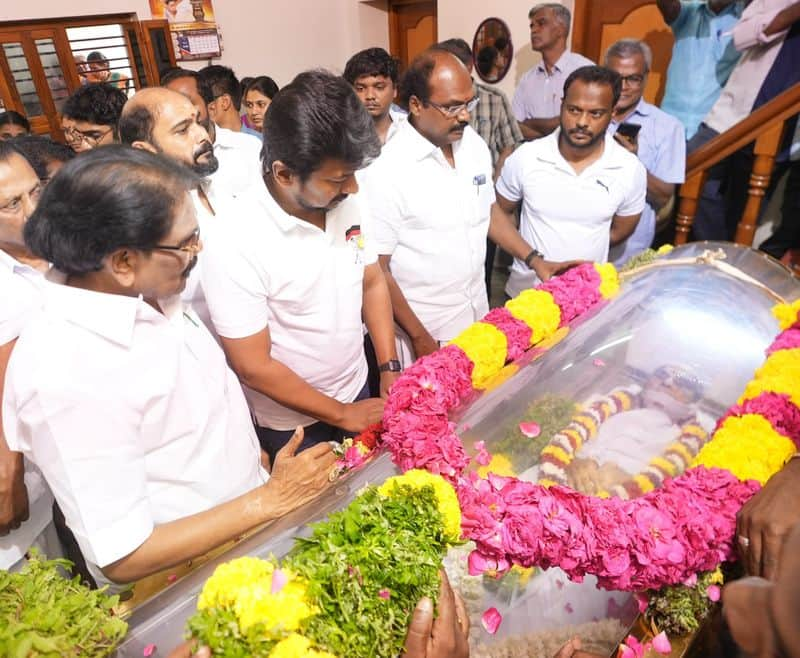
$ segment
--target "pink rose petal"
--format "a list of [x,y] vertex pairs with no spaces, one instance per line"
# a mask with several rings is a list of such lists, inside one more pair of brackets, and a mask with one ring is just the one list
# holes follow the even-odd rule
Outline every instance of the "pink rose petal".
[[177,579],[177,575],[175,574],[169,574],[167,578],[167,581],[170,583],[175,582]]
[[640,613],[644,613],[647,609],[649,604],[648,598],[643,594],[639,593],[635,593],[634,597],[637,603],[638,609]]
[[286,584],[288,582],[288,578],[285,572],[280,569],[275,569],[272,574],[271,587],[271,594],[276,594],[280,592]]
[[154,654],[156,650],[156,645],[152,643],[151,643],[147,645],[146,645],[143,650],[143,657],[148,658]]
[[652,648],[658,653],[665,655],[669,655],[672,650],[671,644],[665,632],[663,631],[657,635],[653,639],[652,644]]
[[482,624],[487,633],[494,635],[497,631],[502,621],[502,616],[496,608],[493,607],[486,610],[481,617]]
[[713,602],[718,602],[721,597],[721,590],[719,586],[712,584],[707,587],[706,592],[709,599]]
[[538,436],[541,432],[541,428],[539,424],[535,422],[522,422],[519,424],[519,428],[523,435],[529,438],[534,438]]
[[637,658],[636,654],[631,648],[626,645],[620,645],[618,654],[617,658]]
[[574,609],[572,605],[569,602],[565,604],[564,609],[568,614],[572,614],[574,611]]
[[391,596],[391,594],[389,590],[384,588],[379,591],[378,594],[379,597],[385,600],[389,600]]
[[606,363],[603,359],[599,358],[595,358],[592,363],[596,367],[605,367]]

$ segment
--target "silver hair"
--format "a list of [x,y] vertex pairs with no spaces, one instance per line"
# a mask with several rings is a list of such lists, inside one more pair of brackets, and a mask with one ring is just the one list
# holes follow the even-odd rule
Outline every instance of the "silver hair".
[[649,73],[652,65],[652,53],[651,49],[647,43],[643,41],[634,39],[626,38],[617,41],[608,48],[605,54],[604,59],[605,66],[609,66],[609,60],[613,57],[621,59],[629,58],[638,54],[643,57],[645,64],[645,73]]
[[539,11],[543,9],[550,9],[553,11],[555,20],[561,23],[565,28],[567,34],[569,34],[571,23],[571,13],[569,9],[560,3],[549,2],[547,3],[541,3],[533,6],[529,12],[528,17],[531,18]]

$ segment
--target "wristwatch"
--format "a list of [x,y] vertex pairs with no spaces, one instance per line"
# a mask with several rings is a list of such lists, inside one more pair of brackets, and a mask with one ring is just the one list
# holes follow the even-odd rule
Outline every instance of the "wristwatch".
[[398,360],[394,359],[388,361],[384,363],[379,366],[379,372],[401,372],[402,368],[401,364]]
[[531,261],[536,257],[544,259],[544,254],[534,248],[526,257],[524,260],[525,265],[530,269],[532,269]]

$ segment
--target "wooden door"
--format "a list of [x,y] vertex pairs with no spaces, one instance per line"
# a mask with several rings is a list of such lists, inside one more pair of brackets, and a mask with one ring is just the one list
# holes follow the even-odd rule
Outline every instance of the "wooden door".
[[390,0],[389,7],[389,25],[390,47],[391,54],[399,59],[401,71],[419,54],[429,47],[437,42],[437,11],[436,0]]
[[656,5],[650,0],[575,0],[574,15],[574,25],[572,37],[572,49],[601,64],[604,53],[611,44],[622,38],[633,38],[645,41],[653,51],[653,63],[643,97],[650,103],[659,104],[663,96],[667,70],[671,56],[674,39],[671,31],[664,21]]

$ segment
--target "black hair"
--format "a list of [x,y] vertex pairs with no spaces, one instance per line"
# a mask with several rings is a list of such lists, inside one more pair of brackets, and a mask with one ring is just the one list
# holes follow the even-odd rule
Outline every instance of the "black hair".
[[494,46],[484,46],[478,53],[476,60],[476,67],[478,70],[484,77],[490,74],[496,59],[499,54],[499,50]]
[[493,45],[499,51],[504,51],[508,46],[509,42],[507,38],[502,36],[496,38]]
[[445,50],[451,53],[457,57],[469,68],[473,62],[473,54],[471,48],[465,40],[460,38],[451,38],[436,44],[436,49]]
[[47,166],[52,162],[66,163],[77,155],[72,149],[47,137],[35,135],[17,137],[9,141],[13,148],[26,158],[35,171],[39,179],[43,180],[48,178]]
[[429,103],[431,93],[429,81],[437,63],[436,54],[446,53],[459,59],[452,51],[446,48],[440,48],[437,44],[420,54],[412,61],[401,80],[398,97],[400,105],[407,108],[411,96],[415,96],[424,104]]
[[266,76],[260,76],[250,79],[249,83],[244,87],[243,98],[246,97],[247,92],[254,90],[272,100],[279,90],[277,83],[270,77]]
[[0,140],[0,162],[5,162],[9,160],[13,155],[21,155],[12,145],[10,140]]
[[232,69],[221,65],[211,65],[202,69],[198,72],[201,78],[208,87],[210,91],[210,98],[205,99],[208,104],[222,95],[228,94],[231,98],[233,105],[237,111],[240,110],[242,93],[240,84]]
[[213,92],[206,79],[196,71],[179,67],[171,67],[160,72],[160,86],[164,87],[169,83],[175,80],[185,78],[192,78],[196,83],[199,94],[207,104],[214,100]]
[[127,97],[125,93],[116,87],[106,83],[100,83],[82,86],[66,99],[62,109],[62,115],[71,119],[106,126],[111,126],[114,130],[115,138],[118,134],[117,127]]
[[568,90],[572,83],[577,80],[581,81],[585,83],[604,84],[610,86],[612,90],[613,100],[612,107],[617,105],[622,89],[622,82],[620,76],[609,68],[593,65],[581,67],[572,72],[565,81],[563,89],[563,96],[566,98]]
[[352,86],[357,79],[364,76],[380,76],[388,78],[396,85],[398,81],[398,60],[390,55],[387,51],[379,47],[373,47],[361,51],[352,56],[346,63],[343,76]]
[[8,110],[0,113],[0,126],[9,125],[15,125],[23,127],[30,134],[30,124],[26,117],[20,113],[14,110]]
[[87,63],[97,63],[108,64],[109,60],[99,51],[90,52],[86,58]]
[[36,209],[24,226],[24,240],[33,253],[45,259],[67,275],[80,275],[101,270],[104,258],[123,247],[149,250],[162,241],[172,228],[176,210],[186,198],[185,193],[198,182],[188,169],[150,152],[121,145],[110,145],[99,149],[93,149],[65,164],[44,190]]
[[132,110],[124,113],[119,120],[119,139],[121,143],[130,145],[137,141],[152,143],[152,137],[155,124],[155,117],[151,108],[145,104],[141,104]]
[[301,73],[274,97],[265,116],[262,157],[264,172],[269,173],[274,161],[281,161],[304,181],[327,159],[334,158],[360,169],[380,154],[381,146],[371,117],[349,84],[342,78],[323,70],[314,70]]

